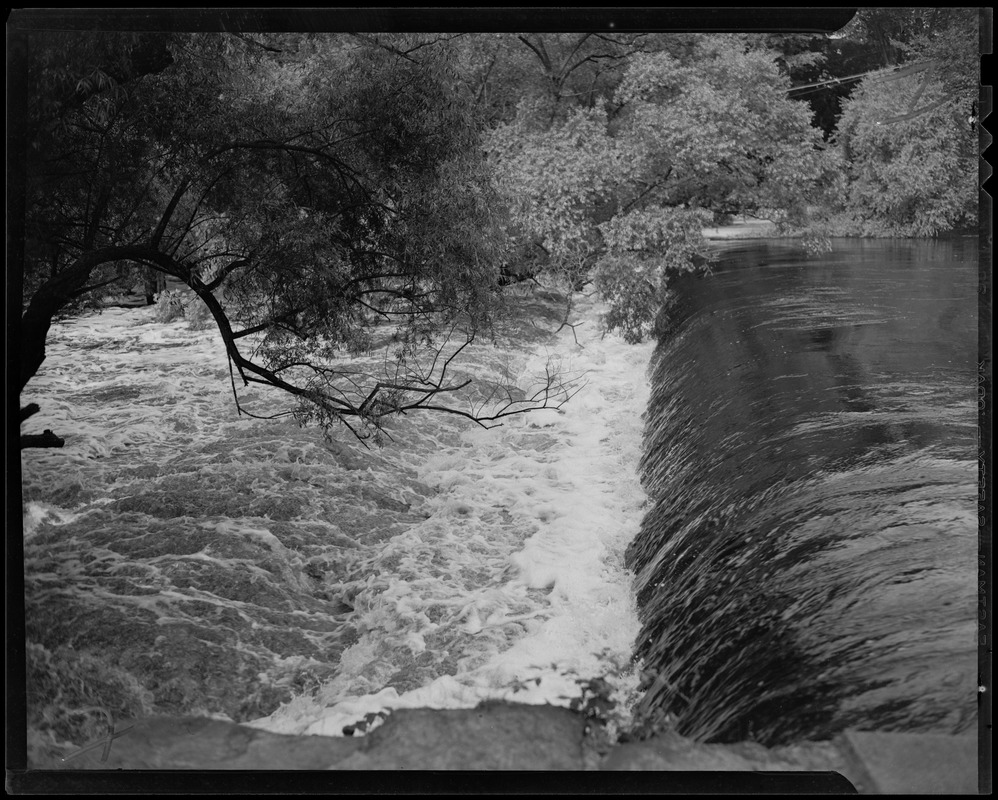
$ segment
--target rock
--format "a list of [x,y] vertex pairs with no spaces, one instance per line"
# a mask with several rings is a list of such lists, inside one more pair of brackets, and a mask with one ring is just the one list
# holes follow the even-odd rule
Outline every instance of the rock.
[[[667,730],[646,741],[618,744],[602,760],[587,758],[583,715],[561,707],[487,702],[472,710],[397,709],[364,737],[285,736],[216,719],[155,717],[117,722],[106,762],[100,761],[105,745],[95,738],[92,749],[62,762],[79,749],[72,745],[58,746],[40,735],[29,736],[29,766],[36,771],[114,770],[363,771],[581,771],[585,770],[645,772],[645,776],[626,779],[625,784],[658,790],[667,785],[673,791],[721,786],[726,792],[804,793],[892,793],[974,793],[977,786],[976,738],[911,734],[847,732],[832,742],[805,742],[785,747],[767,748],[755,743],[701,744]],[[595,773],[583,785],[589,792],[623,778]],[[352,779],[341,776],[338,785],[353,786]],[[656,774],[673,773],[664,783]]]
[[582,750],[582,720],[578,715],[564,708],[496,703],[487,703],[470,710],[442,710],[416,709],[395,711],[385,722],[366,737],[364,748],[348,755],[335,765],[333,769],[368,770],[579,770],[583,769]]
[[402,502],[391,497],[384,492],[368,487],[362,487],[361,492],[362,498],[377,505],[378,507],[401,513],[408,512],[410,508],[409,504]]
[[726,744],[702,744],[665,730],[647,741],[620,744],[613,749],[599,767],[603,770],[643,772],[645,777],[664,772],[672,774],[661,783],[673,793],[762,794],[855,794],[854,782],[837,748],[830,742],[808,742],[786,747],[769,749],[753,742]]
[[846,774],[846,765],[840,752],[832,742],[804,742],[792,745],[768,748],[754,742],[744,742],[726,745],[729,750],[754,762],[756,770],[779,771],[833,771]]
[[724,745],[709,745],[699,744],[671,732],[664,732],[651,739],[640,742],[632,742],[619,745],[611,751],[600,767],[605,770],[725,771],[759,769],[753,761],[732,751]]
[[350,471],[363,470],[369,467],[370,463],[356,454],[355,450],[351,447],[334,439],[330,439],[325,442],[326,450],[331,453],[336,457],[338,463],[345,469]]
[[844,755],[853,781],[861,793],[904,794],[978,794],[978,741],[976,736],[953,736],[918,733],[892,733],[847,731],[836,740]]
[[363,741],[348,738],[284,736],[228,722],[204,718],[151,717],[135,721],[118,721],[114,727],[119,736],[112,741],[107,760],[101,763],[104,748],[99,746],[67,761],[61,759],[75,752],[74,748],[59,750],[53,747],[31,754],[31,766],[36,769],[85,770],[324,770],[362,746]]
[[52,770],[559,770],[582,770],[582,718],[565,708],[489,703],[470,710],[398,710],[366,737],[284,736],[228,722],[204,718],[151,717],[135,721],[118,720],[106,762],[101,762],[104,746],[98,746],[67,761],[61,759],[74,753],[77,748],[34,744],[29,760],[33,769]]
[[767,748],[757,743],[747,742],[728,744],[701,744],[670,731],[665,731],[646,741],[620,744],[611,751],[600,768],[606,770],[732,771],[797,772],[803,771],[851,773],[838,749],[831,742],[807,742],[784,747]]

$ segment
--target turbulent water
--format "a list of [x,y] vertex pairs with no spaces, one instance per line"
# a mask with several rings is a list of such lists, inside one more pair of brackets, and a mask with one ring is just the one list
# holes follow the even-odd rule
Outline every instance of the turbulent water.
[[[161,714],[215,715],[281,732],[338,735],[373,712],[405,706],[472,707],[485,697],[569,705],[589,678],[615,673],[621,695],[637,685],[628,661],[639,626],[630,575],[623,566],[623,551],[638,529],[645,497],[637,478],[651,345],[634,346],[600,334],[598,306],[582,299],[573,327],[559,327],[565,309],[554,300],[528,295],[519,299],[505,350],[476,345],[454,369],[485,374],[510,373],[528,386],[549,364],[577,382],[580,391],[565,408],[516,417],[487,432],[462,418],[409,415],[388,426],[394,442],[367,450],[343,429],[331,441],[288,420],[260,421],[236,415],[224,354],[215,332],[190,330],[183,321],[157,322],[154,308],[116,309],[54,325],[44,367],[27,388],[23,402],[37,401],[43,409],[25,425],[25,433],[50,428],[67,439],[65,449],[24,451],[26,619],[29,723],[35,747],[80,745],[103,729],[102,708],[117,718]],[[287,398],[257,392],[247,405],[257,412],[284,408]]]
[[[635,718],[652,730],[669,724],[698,739],[754,739],[770,744],[827,737],[842,728],[963,733],[975,725],[976,243],[838,242],[832,256],[807,260],[784,242],[728,246],[712,277],[684,281],[670,333],[656,349],[601,336],[596,303],[581,301],[574,328],[558,327],[564,310],[549,299],[522,297],[506,351],[475,346],[462,370],[531,377],[551,364],[580,379],[581,391],[564,409],[519,417],[489,432],[457,418],[411,417],[390,424],[395,443],[368,450],[346,434],[326,442],[316,429],[237,416],[218,335],[156,320],[154,308],[115,309],[55,324],[45,364],[23,397],[43,406],[24,432],[50,428],[67,438],[65,449],[23,452],[29,742],[62,752],[104,731],[103,709],[117,718],[167,713],[213,715],[284,733],[338,734],[378,712],[397,707],[472,707],[485,697],[567,705],[598,675],[611,678],[620,707],[637,689],[636,654],[647,684]],[[281,409],[285,398],[258,391],[250,405],[258,411]]]
[[948,242],[837,242],[831,255],[808,259],[784,242],[741,244],[724,249],[713,277],[686,279],[671,317],[672,329],[655,352],[642,479],[653,504],[627,554],[636,575],[643,625],[637,652],[645,661],[648,685],[638,713],[651,728],[671,721],[686,735],[718,741],[752,738],[767,744],[827,738],[842,729],[959,733],[974,729],[976,706],[975,586],[976,562],[976,240]]

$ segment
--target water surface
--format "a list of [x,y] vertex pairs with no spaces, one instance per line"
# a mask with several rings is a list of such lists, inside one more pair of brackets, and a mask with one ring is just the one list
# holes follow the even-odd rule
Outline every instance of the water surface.
[[966,239],[946,242],[838,240],[832,254],[810,259],[786,242],[739,243],[725,248],[711,277],[683,279],[667,333],[655,354],[642,473],[651,506],[627,557],[636,572],[644,628],[637,648],[650,680],[640,711],[652,728],[671,717],[685,734],[712,740],[756,739],[769,744],[829,737],[841,729],[965,733],[976,724],[975,570],[976,566],[976,443],[977,241]]

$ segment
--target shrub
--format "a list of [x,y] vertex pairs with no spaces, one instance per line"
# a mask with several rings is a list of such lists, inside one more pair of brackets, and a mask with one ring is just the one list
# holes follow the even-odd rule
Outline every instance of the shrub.
[[156,303],[155,319],[159,322],[171,322],[185,317],[185,299],[183,293],[178,290],[164,290],[154,296]]

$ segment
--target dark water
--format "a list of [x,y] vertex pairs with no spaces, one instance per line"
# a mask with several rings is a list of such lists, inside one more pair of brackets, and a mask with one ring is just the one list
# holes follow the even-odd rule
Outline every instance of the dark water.
[[637,573],[644,627],[638,648],[651,680],[639,711],[653,728],[671,717],[681,732],[704,740],[725,741],[751,738],[769,745],[829,737],[843,729],[959,733],[976,726],[976,445],[977,241],[969,239],[946,242],[836,241],[832,254],[810,259],[784,242],[758,242],[728,247],[711,277],[683,279],[673,328],[656,350],[642,474],[652,504],[627,558]]

